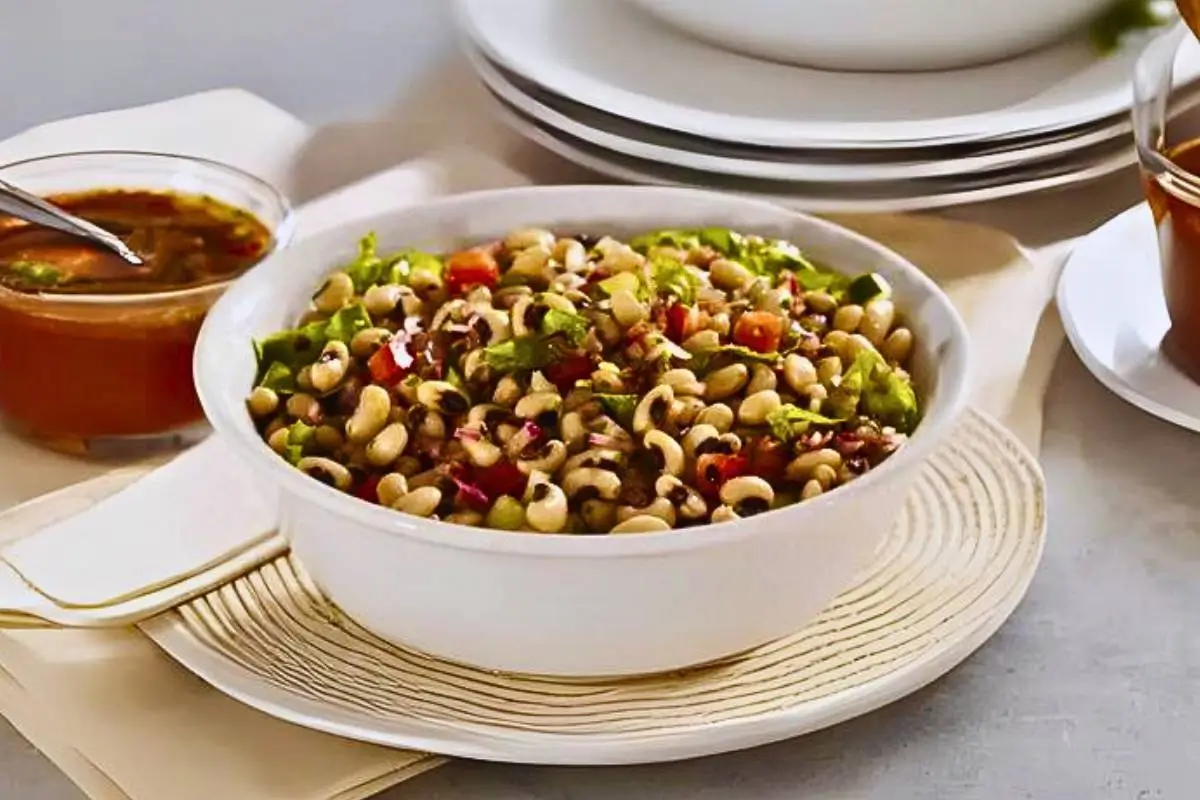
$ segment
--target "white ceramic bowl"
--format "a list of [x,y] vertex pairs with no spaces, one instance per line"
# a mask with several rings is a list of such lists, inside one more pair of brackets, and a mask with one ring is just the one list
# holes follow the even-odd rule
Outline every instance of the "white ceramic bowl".
[[[948,299],[927,277],[898,255],[843,228],[762,202],[694,190],[644,187],[543,187],[468,194],[344,225],[304,240],[255,268],[228,291],[209,314],[197,348],[195,374],[202,402],[215,429],[278,490],[282,531],[313,578],[350,617],[387,639],[445,658],[492,669],[556,675],[618,675],[668,670],[727,656],[796,631],[821,611],[869,560],[900,508],[922,462],[950,432],[965,405],[968,334]],[[344,495],[296,471],[270,450],[256,432],[243,403],[256,373],[250,338],[291,326],[328,270],[352,257],[362,233],[375,229],[384,248],[407,246],[441,249],[486,240],[531,223],[569,232],[630,235],[650,229],[718,225],[792,239],[814,257],[849,272],[878,271],[893,284],[898,305],[916,332],[914,376],[925,405],[925,418],[907,445],[880,467],[828,495],[744,521],[645,535],[587,537],[509,533],[421,520]]]
[[827,69],[859,71],[909,71],[950,69],[1002,60],[1051,43],[1086,24],[1111,4],[1111,0],[1042,0],[1024,3],[1008,0],[738,0],[628,0],[672,26],[718,46],[760,58]]

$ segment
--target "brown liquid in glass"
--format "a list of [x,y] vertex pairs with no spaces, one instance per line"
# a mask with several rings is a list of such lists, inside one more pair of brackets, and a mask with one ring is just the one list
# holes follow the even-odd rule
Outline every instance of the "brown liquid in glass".
[[[1183,189],[1168,191],[1159,180],[1150,177],[1146,181],[1146,192],[1156,225],[1162,264],[1164,295],[1172,327],[1163,341],[1163,352],[1173,363],[1195,381],[1200,382],[1200,197],[1187,199]],[[1166,154],[1174,163],[1191,174],[1200,175],[1200,140],[1194,140],[1167,150]]]

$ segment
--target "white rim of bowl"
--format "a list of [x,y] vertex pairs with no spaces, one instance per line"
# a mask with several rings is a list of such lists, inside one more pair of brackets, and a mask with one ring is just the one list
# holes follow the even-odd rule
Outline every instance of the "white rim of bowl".
[[[294,210],[288,198],[276,187],[264,179],[238,167],[208,158],[168,152],[112,149],[68,151],[23,159],[0,165],[0,174],[9,169],[68,158],[125,157],[183,161],[224,172],[254,185],[272,196],[281,211],[281,222],[272,231],[272,246],[250,269],[291,244],[296,225]],[[21,297],[51,304],[100,306],[115,305],[153,305],[185,299],[228,288],[246,270],[234,277],[190,288],[154,293],[149,292],[124,295],[90,294],[59,294],[44,292],[13,292]]]
[[259,435],[249,436],[241,427],[245,406],[240,400],[232,409],[206,387],[200,368],[210,347],[208,334],[237,299],[237,286],[220,299],[209,314],[198,338],[193,376],[203,408],[216,431],[234,445],[244,458],[273,472],[281,488],[375,530],[409,537],[443,547],[548,557],[629,557],[713,547],[762,534],[773,527],[756,524],[767,514],[795,516],[807,508],[841,499],[847,501],[897,474],[901,469],[917,467],[957,424],[966,407],[970,378],[970,343],[965,323],[943,291],[915,265],[894,251],[869,238],[838,225],[768,202],[697,189],[635,186],[563,185],[497,189],[455,195],[353,221],[329,230],[328,236],[350,225],[368,230],[375,220],[410,213],[432,212],[446,206],[502,200],[517,193],[547,195],[586,192],[700,196],[781,213],[832,233],[853,244],[875,252],[903,270],[943,304],[954,333],[951,338],[961,343],[964,363],[960,380],[944,389],[942,413],[935,419],[923,419],[906,444],[880,465],[846,485],[809,500],[749,518],[682,529],[625,535],[512,532],[424,519],[382,508],[312,479],[281,459]]

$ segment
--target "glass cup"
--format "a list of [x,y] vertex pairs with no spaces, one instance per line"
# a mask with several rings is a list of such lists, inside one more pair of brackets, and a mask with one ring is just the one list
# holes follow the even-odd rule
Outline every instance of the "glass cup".
[[1200,132],[1172,123],[1171,106],[1175,63],[1181,46],[1192,36],[1185,24],[1179,23],[1147,46],[1137,62],[1133,83],[1134,101],[1132,116],[1137,155],[1142,173],[1143,185],[1156,226],[1161,262],[1163,290],[1171,326],[1162,343],[1162,354],[1194,381],[1200,382]]
[[[25,294],[0,287],[0,418],[9,427],[52,448],[80,455],[122,455],[186,445],[208,432],[192,380],[192,353],[204,316],[231,281],[182,290],[110,295]],[[94,151],[49,156],[0,166],[0,177],[41,196],[120,188],[207,195],[254,214],[272,234],[272,248],[263,257],[287,245],[294,227],[289,203],[276,189],[254,176],[224,164],[180,155],[117,151]]]

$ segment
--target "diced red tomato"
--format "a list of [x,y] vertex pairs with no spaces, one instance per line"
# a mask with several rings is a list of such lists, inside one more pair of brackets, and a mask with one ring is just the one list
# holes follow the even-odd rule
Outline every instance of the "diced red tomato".
[[405,377],[415,360],[408,349],[407,337],[398,335],[390,339],[387,344],[377,350],[368,361],[368,368],[373,380],[377,383],[387,386],[391,386],[397,383]]
[[675,303],[667,309],[667,319],[666,334],[668,338],[677,343],[681,343],[684,339],[689,313],[691,309],[686,305],[679,303]]
[[369,475],[360,482],[354,491],[355,496],[368,502],[377,504],[379,502],[378,493],[378,488],[381,478],[377,475]]
[[461,295],[478,286],[485,286],[490,289],[496,286],[500,277],[500,269],[495,257],[489,250],[477,248],[456,253],[450,257],[446,265],[445,284],[447,291],[452,295]]
[[703,495],[710,497],[718,496],[721,488],[725,482],[739,476],[746,474],[749,467],[749,462],[747,458],[739,454],[732,455],[720,454],[707,454],[699,457],[696,466],[696,486]]
[[777,351],[783,332],[783,319],[777,314],[767,311],[750,311],[740,316],[733,332],[733,342],[760,353],[767,353]]
[[501,496],[506,495],[519,498],[524,494],[528,478],[510,461],[503,460],[490,467],[475,470],[473,476],[473,484],[486,495],[489,500],[493,501]]
[[780,479],[784,475],[788,461],[788,454],[786,445],[770,437],[763,436],[757,439],[749,448],[749,473],[760,477],[769,482]]
[[576,381],[587,380],[594,370],[592,359],[586,355],[580,355],[566,358],[548,365],[543,373],[546,378],[557,387],[560,393],[565,394],[574,388]]

